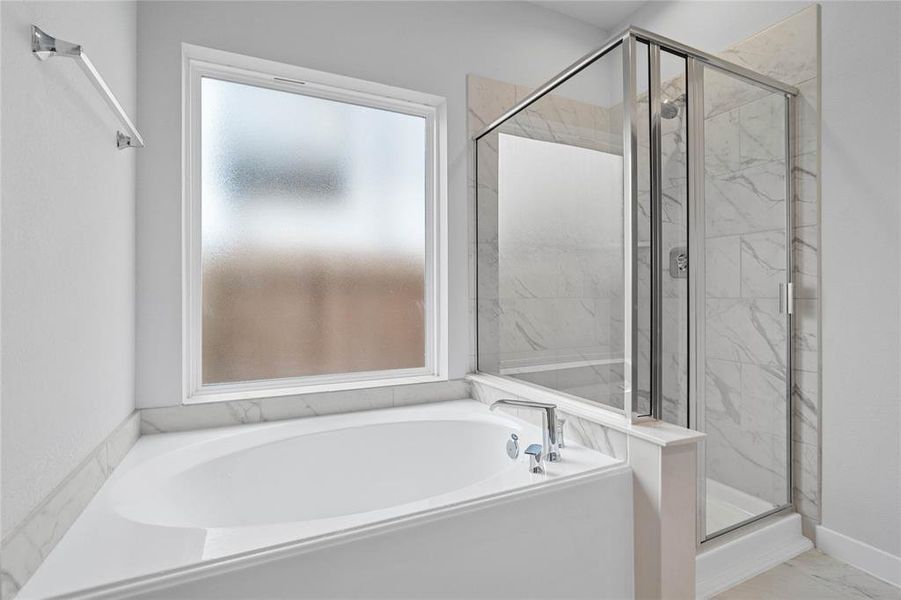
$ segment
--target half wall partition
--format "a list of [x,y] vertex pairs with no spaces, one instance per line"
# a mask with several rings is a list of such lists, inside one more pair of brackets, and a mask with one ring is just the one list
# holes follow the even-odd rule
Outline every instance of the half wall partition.
[[649,32],[632,28],[550,80],[475,136],[477,196],[477,333],[479,370],[556,390],[638,419],[657,418],[708,433],[701,455],[699,539],[707,539],[790,506],[791,190],[793,87]]

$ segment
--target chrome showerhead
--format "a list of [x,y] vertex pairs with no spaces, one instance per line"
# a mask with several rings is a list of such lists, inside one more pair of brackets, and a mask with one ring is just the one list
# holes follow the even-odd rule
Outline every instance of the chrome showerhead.
[[672,119],[678,116],[681,108],[685,101],[686,96],[683,94],[674,99],[664,99],[661,104],[661,116],[665,119]]

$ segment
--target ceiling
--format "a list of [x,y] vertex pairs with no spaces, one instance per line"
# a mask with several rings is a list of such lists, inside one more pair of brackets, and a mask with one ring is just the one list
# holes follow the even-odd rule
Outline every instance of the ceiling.
[[644,5],[649,0],[579,0],[575,1],[565,0],[545,0],[533,2],[546,8],[569,16],[593,25],[609,33],[614,33],[612,30],[621,24],[634,12]]

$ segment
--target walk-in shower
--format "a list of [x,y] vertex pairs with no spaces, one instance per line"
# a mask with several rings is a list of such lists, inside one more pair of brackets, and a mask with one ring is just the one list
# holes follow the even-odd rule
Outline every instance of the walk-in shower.
[[639,419],[651,416],[708,433],[701,454],[699,537],[703,541],[790,506],[791,282],[791,151],[794,87],[649,32],[631,28],[524,98],[475,136],[477,193],[477,333],[479,370],[554,389]]

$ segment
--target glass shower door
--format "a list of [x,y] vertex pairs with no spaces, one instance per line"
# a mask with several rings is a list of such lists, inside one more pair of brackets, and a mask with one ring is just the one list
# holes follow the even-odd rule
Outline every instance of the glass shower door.
[[788,100],[784,94],[771,92],[736,76],[705,66],[703,70],[703,200],[700,204],[695,243],[704,264],[695,286],[698,304],[698,396],[692,424],[707,434],[703,450],[700,507],[702,541],[727,531],[790,504],[790,313],[791,233],[788,170]]

